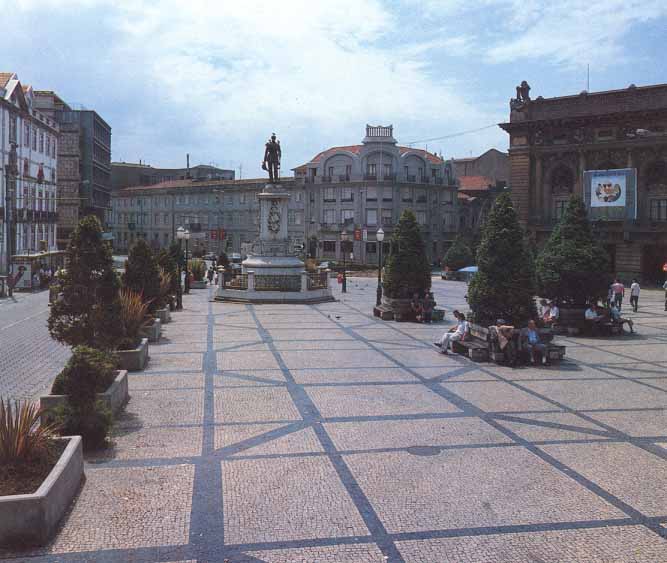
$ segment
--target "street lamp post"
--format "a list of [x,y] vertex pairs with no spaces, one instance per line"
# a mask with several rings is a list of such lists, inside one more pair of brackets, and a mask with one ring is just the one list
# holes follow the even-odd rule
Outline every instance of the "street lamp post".
[[376,233],[376,238],[378,246],[378,280],[376,301],[376,305],[378,308],[381,304],[382,298],[382,256],[382,251],[384,236],[385,234],[381,226]]
[[347,292],[346,279],[346,244],[348,236],[347,232],[344,228],[341,234],[341,248],[343,256],[343,271],[342,288],[342,292],[345,293]]
[[11,141],[10,146],[10,151],[8,157],[8,162],[5,166],[5,222],[7,235],[6,238],[6,251],[7,295],[12,298],[13,294],[12,261],[12,256],[14,244],[13,239],[13,208],[12,201],[13,189],[10,188],[12,178],[17,178],[19,170],[18,169],[17,144]]
[[184,233],[183,237],[185,241],[185,273],[186,271],[185,280],[185,294],[189,294],[190,286],[189,278],[188,261],[188,254],[189,256],[188,248],[188,244],[190,237],[190,231],[186,229]]
[[183,258],[181,242],[184,236],[185,229],[181,226],[176,229],[176,237],[178,241],[178,258],[177,262],[178,270],[177,299],[176,310],[182,310],[182,295],[183,291],[182,284],[182,264]]

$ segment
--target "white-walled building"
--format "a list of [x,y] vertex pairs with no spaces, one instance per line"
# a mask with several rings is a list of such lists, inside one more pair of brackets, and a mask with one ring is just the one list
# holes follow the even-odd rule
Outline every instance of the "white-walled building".
[[[13,256],[37,253],[45,248],[49,251],[56,251],[57,207],[56,193],[57,173],[57,147],[59,140],[59,129],[56,122],[33,108],[33,88],[28,85],[22,85],[16,73],[0,73],[0,162],[1,168],[0,191],[0,273],[7,274],[7,252]],[[18,175],[8,181],[6,171],[12,144],[16,144]],[[9,226],[13,227],[13,248],[9,249]]]

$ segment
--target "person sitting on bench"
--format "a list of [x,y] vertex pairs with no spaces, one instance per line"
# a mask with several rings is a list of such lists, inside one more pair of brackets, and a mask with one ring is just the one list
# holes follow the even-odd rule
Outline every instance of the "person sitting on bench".
[[446,355],[451,341],[464,341],[469,331],[469,325],[465,318],[465,315],[456,310],[452,313],[458,321],[456,326],[444,333],[438,341],[433,344],[441,348],[440,352]]
[[543,357],[546,365],[550,363],[547,352],[546,345],[541,340],[540,335],[534,320],[529,320],[527,327],[522,330],[523,348],[529,352],[531,364],[537,364],[536,353],[540,355],[540,364]]
[[516,366],[518,353],[517,344],[515,337],[515,327],[509,324],[503,319],[497,319],[496,325],[488,328],[496,333],[499,350],[504,354],[504,361],[507,365]]
[[422,304],[423,314],[423,322],[428,323],[432,322],[433,309],[434,310],[436,303],[432,292],[427,292]]
[[606,317],[602,314],[601,309],[598,305],[591,304],[585,312],[585,320],[587,324],[591,327],[591,333],[595,335],[599,334],[601,325],[604,321]]
[[417,322],[422,322],[423,316],[423,303],[419,296],[419,295],[416,291],[413,295],[413,298],[411,302],[411,309],[414,315]]
[[623,324],[627,324],[632,334],[634,332],[633,327],[633,320],[628,318],[621,317],[621,311],[617,307],[615,303],[610,307],[610,316],[613,322],[620,324],[622,331]]

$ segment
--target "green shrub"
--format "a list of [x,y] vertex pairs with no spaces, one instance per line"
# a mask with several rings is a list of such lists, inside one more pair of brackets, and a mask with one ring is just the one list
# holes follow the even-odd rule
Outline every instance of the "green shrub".
[[593,237],[583,201],[578,196],[572,196],[562,217],[536,260],[536,273],[539,295],[554,300],[561,304],[580,306],[605,298],[611,278],[609,272],[609,259],[606,251]]
[[82,435],[84,449],[95,449],[106,445],[106,439],[113,425],[113,417],[111,411],[100,401],[81,404],[73,404],[69,402],[56,408],[54,414],[55,421],[59,428],[60,435]]
[[84,346],[78,346],[74,350],[64,369],[58,374],[52,386],[51,393],[58,395],[68,395],[72,401],[91,400],[95,398],[96,393],[102,393],[108,389],[115,379],[118,366],[118,359],[111,354]]
[[414,292],[422,294],[431,287],[431,269],[426,254],[420,228],[412,211],[408,209],[403,212],[395,229],[391,241],[391,253],[386,261],[383,279],[385,295],[392,298],[411,298]]
[[456,239],[445,255],[442,261],[443,265],[454,271],[474,264],[474,258],[471,249],[461,237],[457,237]]
[[473,321],[483,325],[495,324],[497,319],[502,318],[519,327],[537,315],[534,300],[534,270],[532,258],[524,239],[524,233],[519,223],[508,192],[503,192],[497,197],[484,225],[477,254],[478,272],[472,276],[468,289],[468,302],[471,308]]
[[[177,261],[178,257],[177,245],[174,253],[170,247],[169,251],[165,250],[160,251],[157,256],[157,262],[159,267],[167,274],[171,276],[171,284],[169,289],[170,295],[176,295],[178,288],[177,286],[178,282],[178,265]],[[163,306],[166,303],[162,303]]]
[[154,254],[147,242],[143,239],[140,239],[131,247],[125,267],[125,272],[123,276],[123,283],[125,287],[142,296],[143,301],[148,305],[149,312],[152,312],[161,306],[160,299],[160,280],[158,263]]
[[206,272],[206,263],[202,260],[198,259],[194,259],[190,261],[190,270],[192,274],[195,281],[199,281],[203,280]]
[[87,216],[81,220],[71,237],[66,252],[67,268],[59,273],[62,298],[52,304],[48,321],[49,332],[55,340],[74,346],[83,345],[100,349],[114,349],[120,336],[118,292],[119,286],[118,278],[114,270],[110,244],[102,239],[102,227],[96,216]]

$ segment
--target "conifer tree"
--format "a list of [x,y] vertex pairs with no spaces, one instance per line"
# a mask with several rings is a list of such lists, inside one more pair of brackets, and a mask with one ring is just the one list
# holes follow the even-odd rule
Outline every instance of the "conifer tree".
[[131,247],[125,267],[125,272],[123,276],[123,282],[124,286],[141,295],[144,302],[148,304],[148,311],[152,312],[159,307],[160,289],[160,281],[158,264],[155,256],[152,250],[146,241],[141,238]]
[[508,192],[503,192],[496,199],[493,207],[486,220],[477,254],[478,272],[473,276],[468,289],[468,302],[472,310],[474,322],[484,325],[495,324],[496,320],[501,318],[519,327],[536,314],[534,298],[534,276],[533,261],[525,243],[523,231],[520,226]]
[[451,270],[455,271],[473,264],[474,260],[471,249],[463,238],[459,236],[455,240],[451,247],[449,248],[442,261],[444,266],[448,267]]
[[391,245],[391,252],[386,262],[383,280],[384,290],[387,297],[398,298],[407,298],[412,296],[415,291],[421,294],[431,288],[431,271],[426,254],[420,228],[412,211],[407,209],[402,214],[392,236]]
[[578,196],[572,196],[562,217],[536,260],[536,276],[540,296],[553,299],[563,305],[575,305],[582,306],[588,302],[592,302],[605,297],[612,276],[608,273],[609,261],[606,250],[594,239],[583,201]]
[[48,321],[49,332],[54,340],[74,346],[83,345],[99,349],[113,349],[121,337],[120,308],[118,299],[119,281],[114,269],[110,244],[102,239],[102,229],[98,218],[92,215],[82,218],[71,237],[66,252],[66,269],[59,273],[62,297],[52,304]]

